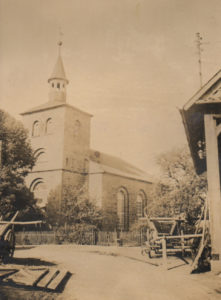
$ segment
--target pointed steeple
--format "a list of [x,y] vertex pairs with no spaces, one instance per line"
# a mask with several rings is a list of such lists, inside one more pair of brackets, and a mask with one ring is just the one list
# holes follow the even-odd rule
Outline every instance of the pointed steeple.
[[53,71],[52,74],[48,80],[48,82],[50,86],[49,97],[50,101],[58,101],[65,102],[66,100],[66,86],[68,83],[68,81],[66,77],[62,59],[61,55],[61,51],[60,49],[62,45],[62,41],[58,42],[59,50],[58,57]]
[[51,76],[48,80],[49,84],[53,79],[58,79],[66,81],[68,84],[68,81],[66,77],[64,68],[62,58],[60,54],[61,53],[59,53],[56,64],[55,65],[54,69]]

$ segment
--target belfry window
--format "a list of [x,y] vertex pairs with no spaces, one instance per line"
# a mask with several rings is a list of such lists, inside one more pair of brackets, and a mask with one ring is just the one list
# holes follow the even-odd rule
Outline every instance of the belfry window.
[[57,88],[60,89],[60,83],[57,83]]
[[52,87],[54,88],[54,83],[52,83]]
[[32,129],[32,136],[35,137],[40,136],[40,125],[39,121],[35,121],[33,124]]
[[52,129],[53,124],[52,123],[52,119],[50,118],[48,118],[46,122],[46,126],[45,130],[46,134],[52,134],[53,132],[53,127]]

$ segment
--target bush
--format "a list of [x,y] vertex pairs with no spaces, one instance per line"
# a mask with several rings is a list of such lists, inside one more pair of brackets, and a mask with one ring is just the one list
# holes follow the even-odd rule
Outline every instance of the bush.
[[59,227],[56,232],[56,241],[58,244],[69,243],[74,243],[82,245],[89,245],[94,243],[94,233],[97,229],[96,226],[85,224],[73,224],[73,225],[66,227]]

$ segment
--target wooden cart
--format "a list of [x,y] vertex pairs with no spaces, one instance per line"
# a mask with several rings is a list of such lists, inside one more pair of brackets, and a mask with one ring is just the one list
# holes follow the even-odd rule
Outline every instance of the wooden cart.
[[191,245],[194,238],[198,238],[202,237],[202,234],[183,234],[182,226],[186,219],[180,217],[176,218],[160,218],[147,218],[148,225],[147,234],[147,241],[145,247],[143,247],[142,252],[147,254],[151,258],[155,256],[159,256],[163,254],[164,243],[167,250],[165,250],[167,254],[175,254],[180,253],[182,256],[192,251]]
[[167,255],[174,255],[179,254],[183,256],[188,253],[191,254],[192,260],[193,260],[191,265],[190,272],[194,271],[197,267],[208,265],[210,258],[211,254],[211,250],[209,230],[209,220],[207,220],[208,208],[207,200],[206,200],[199,219],[196,226],[195,232],[192,234],[184,234],[182,229],[184,222],[186,222],[185,218],[181,217],[171,218],[150,218],[146,215],[145,219],[148,227],[147,232],[147,241],[144,247],[142,247],[142,254],[147,254],[151,258],[158,256],[162,256],[164,265],[167,266]]

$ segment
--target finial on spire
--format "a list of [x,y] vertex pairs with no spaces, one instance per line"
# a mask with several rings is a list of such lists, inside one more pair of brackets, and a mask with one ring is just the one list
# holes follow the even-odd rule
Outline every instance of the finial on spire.
[[62,33],[60,26],[59,29],[59,40],[57,44],[58,44],[58,48],[59,54],[59,56],[61,51],[61,47],[63,44],[62,38],[63,36],[63,31]]

